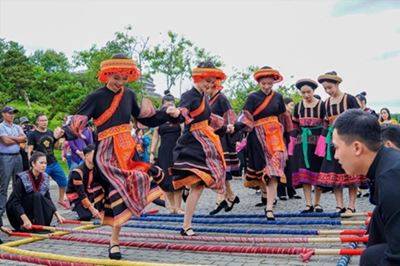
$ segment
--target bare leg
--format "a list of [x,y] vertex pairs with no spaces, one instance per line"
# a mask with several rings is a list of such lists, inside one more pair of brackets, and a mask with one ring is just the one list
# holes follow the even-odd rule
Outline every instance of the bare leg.
[[311,189],[311,185],[309,184],[303,184],[303,188],[306,204],[307,205],[311,206],[312,202]]
[[202,185],[193,185],[191,189],[189,195],[187,199],[185,211],[183,226],[184,229],[187,229],[191,227],[191,224],[194,212],[198,201],[201,195],[204,188],[204,186]]
[[273,210],[273,204],[275,200],[277,192],[278,181],[276,177],[271,177],[268,181],[266,188],[267,194],[267,201],[266,210]]
[[349,203],[348,207],[354,210],[355,210],[355,207],[357,195],[358,187],[349,187]]
[[344,207],[343,196],[343,189],[341,188],[334,188],[334,192],[337,204],[337,207],[343,208]]
[[[112,228],[112,232],[110,242],[110,246],[117,245],[119,244],[119,235],[121,230],[121,226],[119,225],[114,225]],[[119,252],[120,250],[118,246],[111,248],[111,253]]]
[[225,182],[226,188],[226,195],[225,193],[226,197],[225,198],[229,200],[231,202],[235,199],[235,195],[233,191],[232,192],[232,188],[230,182],[231,181],[227,181]]
[[182,191],[180,190],[178,191],[173,192],[174,202],[175,205],[174,206],[175,210],[180,211],[182,211],[181,207],[182,201],[182,196],[181,198]]
[[166,197],[168,201],[168,209],[169,213],[175,213],[175,199],[174,192],[165,192]]
[[60,202],[64,202],[65,198],[65,192],[66,188],[64,187],[59,187],[59,200]]
[[321,194],[322,196],[322,190],[317,186],[315,186],[315,205],[320,204]]

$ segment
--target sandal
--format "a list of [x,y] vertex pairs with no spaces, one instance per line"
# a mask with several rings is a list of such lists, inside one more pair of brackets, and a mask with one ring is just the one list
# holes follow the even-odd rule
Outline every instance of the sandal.
[[334,209],[336,209],[336,212],[341,213],[342,213],[346,212],[346,208],[342,207],[344,208],[342,208],[338,206]]
[[225,212],[228,212],[232,210],[235,204],[240,203],[240,200],[236,195],[233,201],[232,201],[228,199],[227,200],[227,204],[225,208]]
[[[266,210],[265,208],[264,212],[265,210],[265,215],[268,221],[275,221],[275,218],[273,214],[273,210]],[[268,216],[268,213],[272,213],[272,217]]]
[[322,213],[323,211],[323,209],[321,205],[319,204],[315,204],[314,207],[314,211],[318,213]]
[[226,201],[224,200],[219,203],[216,203],[216,208],[209,213],[210,215],[214,215],[218,213],[223,209],[226,209],[228,205]]
[[111,252],[111,249],[115,247],[116,247],[120,248],[119,244],[115,244],[115,245],[110,246],[108,250],[109,252],[109,258],[115,260],[119,260],[123,257],[122,256],[120,251],[116,252]]
[[186,230],[182,228],[180,232],[181,235],[184,236],[196,236],[196,235],[191,227],[187,228]]
[[360,190],[358,191],[357,192],[357,198],[359,198],[363,195],[362,194]]
[[356,211],[356,209],[353,209],[349,207],[345,210],[344,214],[345,213],[355,213]]
[[301,210],[301,213],[312,213],[314,211],[314,207],[311,205],[306,205],[306,210],[305,208],[302,212]]

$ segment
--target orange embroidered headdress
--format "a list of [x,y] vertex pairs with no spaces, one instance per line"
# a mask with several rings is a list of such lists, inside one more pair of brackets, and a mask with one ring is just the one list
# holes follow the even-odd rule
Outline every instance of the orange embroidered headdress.
[[261,78],[270,77],[274,79],[274,82],[272,83],[277,83],[283,80],[283,76],[276,70],[269,67],[265,67],[258,69],[254,74],[254,78],[258,83]]
[[213,77],[217,79],[218,80],[224,80],[226,79],[226,75],[225,74],[222,70],[215,68],[194,68],[192,71],[192,76],[194,83],[197,83],[203,79],[210,77]]
[[119,74],[128,75],[128,82],[132,82],[138,80],[140,76],[141,73],[134,60],[127,58],[111,58],[113,59],[106,60],[102,62],[100,66],[100,70],[98,74],[98,80],[102,83],[107,83],[109,75],[118,73]]

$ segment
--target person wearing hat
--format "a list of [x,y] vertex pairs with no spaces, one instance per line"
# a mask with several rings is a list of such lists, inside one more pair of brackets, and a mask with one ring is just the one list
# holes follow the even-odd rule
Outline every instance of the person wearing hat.
[[[332,71],[319,76],[318,81],[324,88],[326,93],[331,96],[325,101],[325,118],[328,126],[324,130],[317,143],[316,153],[323,158],[317,185],[327,188],[333,188],[336,200],[336,211],[342,213],[355,213],[356,211],[355,207],[358,188],[359,185],[366,183],[366,177],[361,175],[355,176],[351,176],[346,173],[338,162],[333,156],[335,151],[332,145],[332,140],[333,124],[338,115],[345,112],[349,109],[359,108],[359,105],[355,97],[340,90],[339,85],[342,81],[342,78],[338,76],[336,72]],[[349,188],[349,201],[347,209],[344,207],[343,194],[343,188]]]
[[13,123],[14,122],[15,114],[18,113],[18,110],[10,106],[5,106],[2,110],[3,121],[0,125],[0,218],[5,211],[5,207],[7,199],[7,192],[10,181],[12,179],[14,185],[15,181],[16,174],[22,172],[23,168],[22,162],[22,158],[20,154],[20,144],[25,143],[27,140],[26,136],[20,126]]
[[121,256],[119,245],[119,236],[122,224],[129,220],[132,215],[137,216],[141,215],[146,205],[161,195],[161,191],[157,189],[150,191],[150,174],[155,181],[161,182],[164,175],[160,168],[151,166],[147,163],[134,161],[135,143],[130,133],[131,129],[130,120],[132,116],[139,122],[150,127],[155,127],[167,121],[171,118],[168,114],[176,112],[175,108],[166,108],[156,111],[149,100],[143,100],[140,108],[134,91],[126,87],[125,83],[137,81],[140,76],[140,71],[135,62],[124,55],[118,54],[101,63],[97,79],[105,85],[91,93],[80,107],[76,115],[72,117],[69,125],[63,127],[66,139],[71,140],[81,137],[88,120],[93,119],[97,129],[96,151],[94,156],[95,174],[95,179],[103,188],[105,192],[105,209],[102,218],[102,224],[112,226],[112,231],[109,250],[109,258],[120,260]]
[[249,132],[247,139],[247,161],[244,186],[252,188],[256,188],[260,187],[262,191],[262,202],[266,202],[265,215],[268,220],[275,220],[273,213],[273,205],[277,194],[278,178],[281,183],[286,183],[286,178],[284,171],[287,155],[286,146],[283,135],[284,130],[279,117],[285,113],[286,109],[282,95],[273,90],[273,85],[283,80],[282,75],[276,70],[269,67],[263,67],[254,73],[254,78],[257,82],[261,90],[251,93],[247,98],[242,111],[235,126],[235,130],[244,129]]
[[[230,182],[232,179],[233,175],[239,175],[240,164],[236,149],[236,135],[230,134],[234,132],[222,132],[223,134],[219,136],[224,153],[224,157],[226,164],[226,171],[225,184],[226,188],[225,193],[218,193],[215,209],[210,212],[210,215],[218,214],[223,208],[227,213],[233,209],[234,205],[240,202],[239,198],[233,191]],[[216,80],[215,86],[208,89],[206,93],[210,98],[210,102],[211,112],[223,118],[225,127],[229,125],[233,125],[236,120],[236,115],[233,110],[228,99],[222,92],[223,87],[221,84],[221,80]]]
[[[182,133],[182,125],[178,122],[169,122],[169,121],[155,128],[153,134],[151,143],[150,154],[150,162],[155,164],[159,166],[163,169],[165,175],[165,179],[171,179],[171,181],[167,181],[172,183],[172,177],[169,173],[169,168],[173,166],[173,151],[176,145],[178,139]],[[182,195],[182,189],[175,190],[171,187],[164,190],[166,197],[168,201],[168,208],[170,213],[175,214],[185,212],[181,209]],[[162,106],[165,107],[171,106],[175,106],[175,99],[168,89],[166,90],[162,99]],[[157,146],[159,151],[156,153]]]
[[[292,180],[294,187],[302,186],[304,191],[306,207],[301,213],[315,212],[322,212],[323,210],[320,204],[321,190],[317,187],[319,173],[322,162],[322,158],[316,155],[315,152],[317,141],[322,132],[325,115],[325,110],[323,102],[314,97],[314,93],[318,86],[318,83],[311,79],[301,79],[296,82],[295,86],[299,90],[302,97],[302,101],[296,104],[294,108],[293,119],[294,129],[290,134],[290,139],[288,152],[292,159]],[[312,186],[315,186],[315,205],[312,204]]]
[[185,128],[182,134],[178,140],[173,152],[174,163],[171,169],[171,174],[173,175],[172,184],[161,182],[160,186],[163,190],[167,190],[172,185],[174,190],[182,188],[186,186],[190,187],[190,191],[186,203],[183,225],[180,234],[184,236],[193,236],[195,233],[192,228],[192,219],[196,206],[205,187],[212,189],[218,193],[224,193],[225,189],[225,163],[222,146],[219,138],[214,132],[218,130],[222,130],[224,123],[223,118],[211,113],[209,102],[205,94],[206,91],[215,85],[215,80],[225,80],[226,76],[224,72],[216,67],[212,62],[201,62],[197,67],[192,70],[192,77],[194,85],[191,89],[182,94],[177,113],[174,115],[179,115],[179,121],[185,123]]
[[101,218],[99,211],[102,210],[104,202],[104,191],[102,187],[94,181],[93,174],[93,170],[94,166],[93,159],[95,148],[94,144],[89,144],[88,146],[84,147],[82,151],[84,155],[84,162],[70,171],[67,192],[67,197],[69,200],[73,210],[78,214],[79,220],[90,221],[92,217]]

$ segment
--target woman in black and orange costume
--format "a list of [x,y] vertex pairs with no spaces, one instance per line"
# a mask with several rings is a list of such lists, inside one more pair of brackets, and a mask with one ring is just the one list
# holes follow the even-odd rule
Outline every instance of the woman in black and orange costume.
[[186,186],[190,186],[190,191],[187,199],[183,225],[181,235],[188,236],[196,235],[191,227],[192,218],[198,201],[205,186],[206,187],[213,189],[218,193],[224,193],[225,189],[225,164],[223,152],[219,137],[213,132],[222,128],[224,123],[223,118],[212,114],[208,100],[204,93],[205,91],[214,86],[216,80],[223,80],[226,78],[225,74],[211,63],[200,63],[197,68],[193,69],[192,74],[194,84],[193,88],[183,94],[178,109],[180,111],[173,115],[180,115],[180,120],[185,122],[185,128],[183,134],[178,140],[177,144],[174,150],[174,164],[171,170],[173,177],[172,184],[175,190]]
[[[334,157],[335,152],[332,142],[333,123],[339,115],[345,112],[349,109],[354,109],[360,107],[355,97],[349,94],[342,92],[339,87],[342,79],[335,71],[331,71],[319,76],[318,81],[323,87],[326,93],[330,96],[325,102],[325,119],[324,128],[318,140],[316,150],[316,155],[323,157],[323,160],[317,181],[317,185],[326,188],[333,188],[337,205],[336,212],[345,213],[355,213],[356,198],[358,189],[358,186],[366,183],[366,177],[360,175],[356,176],[352,176],[345,173],[339,162]],[[343,188],[349,188],[349,201],[347,209],[344,207]]]
[[[233,175],[239,175],[240,166],[239,165],[239,161],[236,150],[236,146],[237,134],[230,134],[231,132],[226,132],[226,134],[221,135],[220,138],[221,143],[224,153],[224,157],[226,165],[226,179],[225,183],[226,187],[226,193],[217,195],[216,208],[210,212],[210,216],[216,214],[224,208],[227,213],[233,209],[234,205],[240,202],[239,198],[232,190],[230,183]],[[210,98],[210,105],[212,113],[224,118],[224,126],[227,127],[233,125],[236,120],[236,115],[231,107],[230,103],[226,96],[220,91],[224,88],[221,84],[221,80],[217,80],[215,86],[206,91],[206,93]]]
[[102,223],[113,227],[110,243],[109,254],[110,259],[121,259],[121,254],[119,248],[119,234],[123,223],[129,220],[132,215],[140,216],[146,205],[161,195],[162,191],[157,188],[150,190],[150,174],[155,181],[161,181],[164,175],[160,167],[150,167],[148,163],[133,161],[136,143],[130,134],[131,127],[129,123],[132,116],[143,125],[155,127],[169,120],[168,114],[177,108],[164,109],[157,111],[152,107],[150,101],[143,101],[140,108],[136,101],[136,96],[132,89],[123,87],[126,83],[138,80],[140,72],[134,61],[123,55],[118,55],[102,62],[98,80],[105,85],[90,94],[73,117],[70,124],[64,128],[66,139],[72,139],[77,136],[81,136],[82,131],[89,119],[93,119],[98,131],[98,137],[94,159],[95,166],[94,171],[95,180],[102,186],[105,192],[105,208],[102,214]]
[[[280,122],[279,118],[286,110],[282,95],[276,92],[272,89],[274,84],[284,80],[278,71],[269,67],[264,67],[254,72],[254,77],[258,84],[261,90],[251,93],[248,97],[241,113],[235,126],[235,130],[245,128],[249,133],[247,139],[247,163],[244,186],[252,188],[261,188],[266,204],[265,215],[268,220],[275,220],[273,213],[273,205],[277,192],[278,178],[282,183],[286,183],[286,178],[284,172],[285,163],[287,158],[287,154],[283,134],[283,127]],[[267,194],[265,199],[265,193]]]

